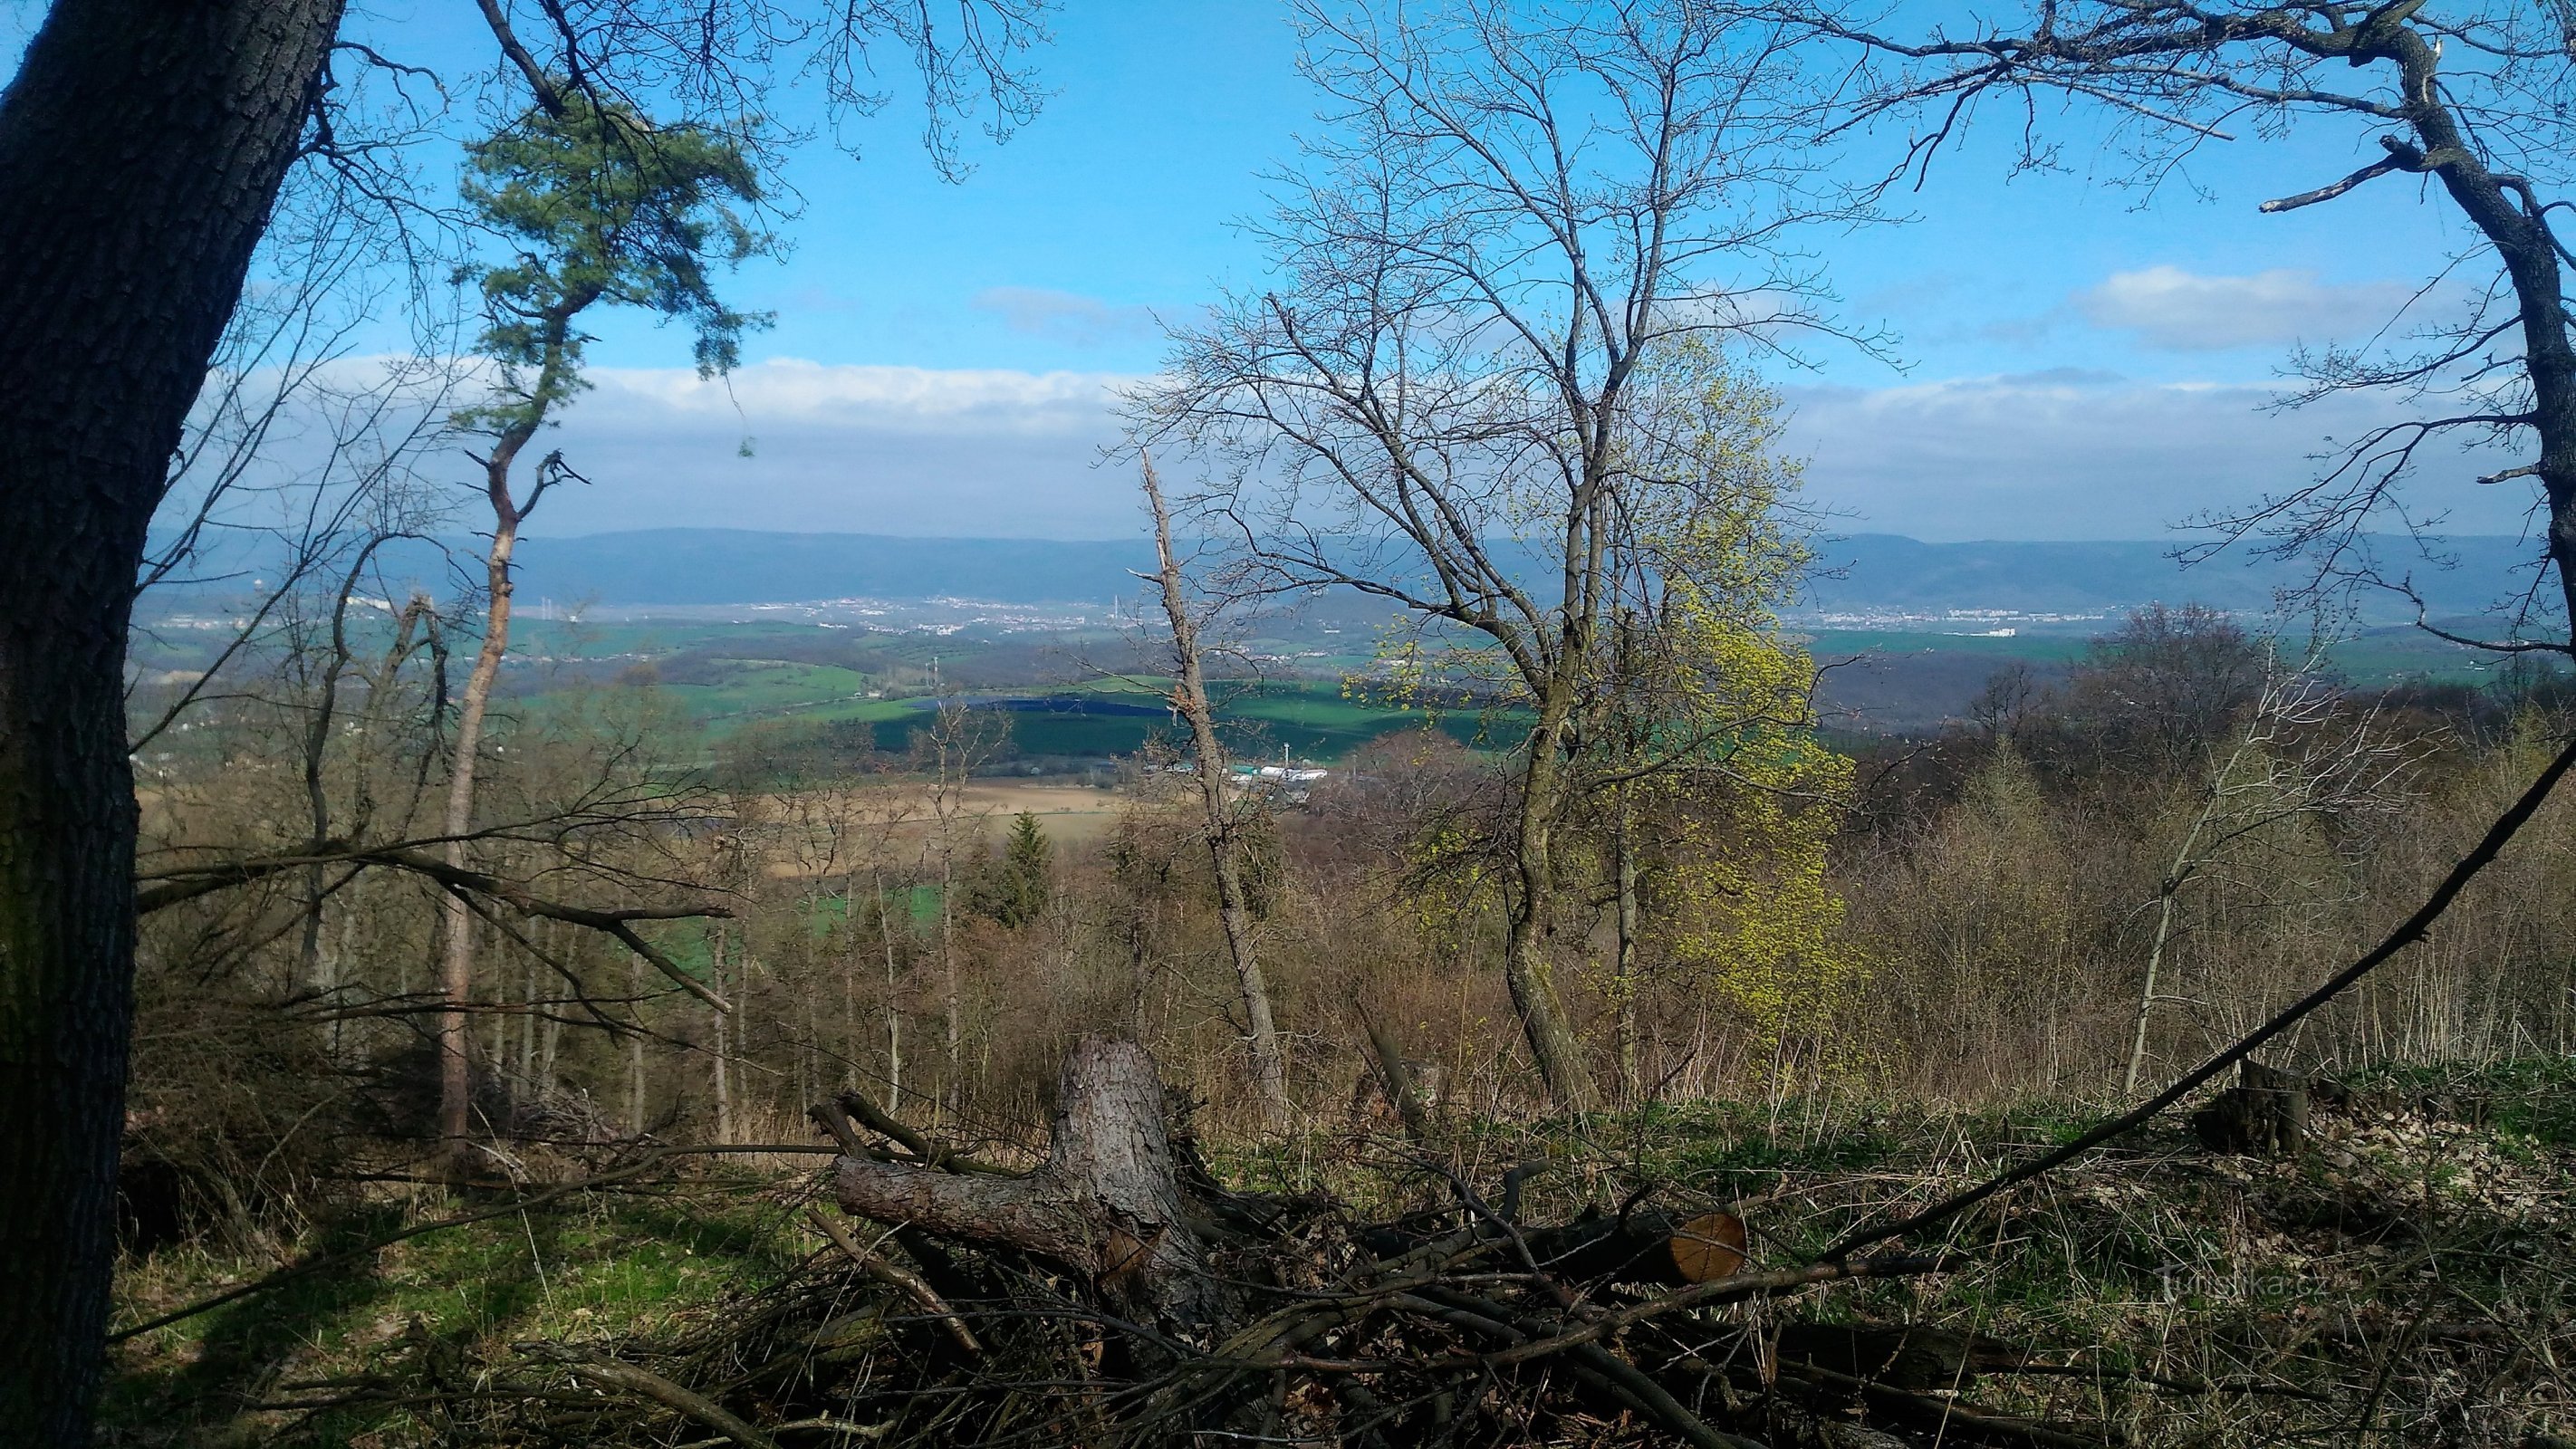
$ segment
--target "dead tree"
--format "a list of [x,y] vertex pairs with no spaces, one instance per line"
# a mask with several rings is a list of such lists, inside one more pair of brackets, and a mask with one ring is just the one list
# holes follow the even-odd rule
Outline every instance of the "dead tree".
[[[1067,1056],[1046,1159],[1019,1175],[944,1152],[855,1092],[813,1113],[841,1145],[832,1190],[845,1212],[878,1222],[931,1272],[915,1273],[836,1233],[839,1250],[920,1312],[911,1319],[969,1357],[971,1378],[918,1389],[890,1382],[880,1391],[899,1422],[910,1394],[947,1415],[955,1392],[1019,1395],[1064,1375],[1062,1334],[1033,1334],[1029,1324],[1072,1318],[1102,1351],[1075,1375],[1083,1442],[1163,1444],[1197,1433],[1282,1439],[1320,1431],[1358,1445],[1418,1442],[1497,1395],[1513,1420],[1530,1413],[1624,1415],[1702,1449],[1744,1449],[1771,1414],[1761,1354],[1706,1351],[1712,1326],[1688,1311],[1851,1278],[1940,1272],[1937,1259],[1897,1258],[1786,1269],[1753,1269],[1744,1222],[1727,1212],[1668,1215],[1638,1201],[1547,1225],[1523,1221],[1523,1184],[1539,1165],[1512,1169],[1489,1200],[1458,1174],[1424,1160],[1424,1178],[1446,1183],[1455,1205],[1381,1223],[1355,1222],[1335,1202],[1234,1193],[1215,1180],[1173,1123],[1151,1058],[1136,1045],[1090,1037]],[[1812,1417],[1844,1391],[1787,1387],[1783,1411]],[[1931,1411],[1935,1401],[1893,1388],[1907,1408]],[[1733,1380],[1724,1396],[1704,1392],[1711,1373]],[[1002,1268],[977,1277],[964,1252]]]
[[1219,915],[1245,1010],[1247,1042],[1268,1129],[1279,1133],[1289,1126],[1291,1107],[1287,1093],[1284,1062],[1258,955],[1252,911],[1243,873],[1240,802],[1228,798],[1227,756],[1218,732],[1206,685],[1200,643],[1200,621],[1190,605],[1187,579],[1172,541],[1170,512],[1149,459],[1142,462],[1142,488],[1154,520],[1159,569],[1155,578],[1170,628],[1175,677],[1170,700],[1190,728],[1195,757],[1195,771],[1219,902]]

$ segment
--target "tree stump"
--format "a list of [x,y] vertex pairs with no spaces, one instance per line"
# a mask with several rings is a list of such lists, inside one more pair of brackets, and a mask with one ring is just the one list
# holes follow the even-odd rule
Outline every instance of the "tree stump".
[[1035,1171],[1019,1177],[962,1174],[933,1167],[844,1155],[836,1162],[835,1195],[844,1212],[890,1225],[905,1224],[956,1241],[1021,1252],[1056,1263],[1088,1281],[1112,1310],[1186,1341],[1204,1343],[1209,1330],[1230,1320],[1231,1296],[1210,1269],[1210,1246],[1200,1227],[1208,1217],[1183,1188],[1155,1062],[1140,1045],[1093,1036],[1082,1039],[1063,1064],[1047,1160]]
[[2217,1099],[2191,1116],[2192,1127],[2203,1143],[2214,1151],[2253,1155],[2286,1156],[2297,1153],[2305,1136],[2310,1102],[2307,1079],[2247,1059],[2240,1064],[2240,1084],[2223,1091]]

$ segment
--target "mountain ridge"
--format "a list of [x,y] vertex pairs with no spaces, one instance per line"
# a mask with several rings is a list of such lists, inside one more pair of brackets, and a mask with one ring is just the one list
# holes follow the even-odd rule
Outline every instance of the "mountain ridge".
[[[796,604],[838,599],[913,600],[952,598],[1004,604],[1098,604],[1134,598],[1154,558],[1146,539],[1051,540],[671,528],[523,538],[519,547],[521,596],[629,608]],[[1816,570],[1794,613],[1805,621],[1838,615],[1914,616],[1983,611],[2022,615],[2098,616],[2153,603],[2200,603],[2237,612],[2269,611],[2277,593],[2308,582],[2309,566],[2233,550],[2185,569],[2167,540],[1925,542],[1900,535],[1858,533],[1819,539]],[[2450,617],[2478,614],[2509,592],[2534,547],[2509,536],[2464,536],[2432,541],[2459,561],[2456,568],[2412,567],[2429,612]],[[455,570],[454,559],[474,544],[459,538],[445,555],[431,543],[397,545],[381,556],[388,581],[425,583],[442,592],[479,570]],[[2364,614],[2380,622],[2413,618],[2414,608],[2398,595],[2372,590],[2362,596]],[[260,571],[255,552],[238,548],[239,559],[203,558],[194,573],[248,579]],[[2414,541],[2382,536],[2367,541],[2383,557],[2401,557]]]

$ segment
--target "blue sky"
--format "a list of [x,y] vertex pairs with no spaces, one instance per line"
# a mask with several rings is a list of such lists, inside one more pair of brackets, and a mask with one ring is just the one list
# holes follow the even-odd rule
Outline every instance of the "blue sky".
[[[1071,0],[1041,61],[1052,95],[1043,114],[1006,146],[969,143],[970,178],[943,182],[915,143],[916,118],[901,100],[855,130],[862,158],[811,147],[786,172],[803,205],[785,228],[792,254],[748,268],[733,284],[743,303],[780,314],[726,392],[686,377],[686,338],[626,322],[603,326],[600,385],[565,424],[563,443],[603,485],[550,505],[547,532],[696,524],[901,533],[1115,536],[1137,526],[1128,480],[1094,465],[1115,432],[1102,399],[1161,358],[1154,315],[1184,316],[1224,284],[1258,280],[1263,257],[1234,223],[1264,209],[1263,173],[1289,156],[1315,105],[1293,70],[1294,36],[1273,0]],[[2148,537],[2186,516],[2298,483],[2319,440],[2383,415],[2358,402],[2279,418],[2262,411],[2290,345],[2325,340],[2344,315],[2376,316],[2460,240],[2446,213],[2400,178],[2283,218],[2257,215],[2257,201],[2319,184],[2357,165],[2369,138],[2355,130],[2213,145],[2153,195],[2125,186],[2070,122],[2067,172],[2009,177],[1999,125],[1939,163],[1904,222],[1812,238],[1849,320],[1893,330],[1897,364],[1826,346],[1813,370],[1779,371],[1816,497],[1846,528],[1940,538]],[[483,41],[466,0],[396,0],[363,21],[379,47],[458,71],[482,63]],[[2504,490],[2440,487],[2459,532],[2514,529],[2521,501]],[[23,34],[41,7],[16,0],[7,23]],[[1848,165],[1876,165],[1887,152],[1866,140]]]

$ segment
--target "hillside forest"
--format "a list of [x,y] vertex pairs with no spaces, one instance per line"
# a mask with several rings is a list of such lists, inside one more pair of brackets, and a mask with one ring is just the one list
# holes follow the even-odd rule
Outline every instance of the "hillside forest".
[[[152,186],[111,188],[205,334],[150,325],[162,414],[0,370],[0,426],[62,477],[0,533],[0,980],[9,1001],[0,1274],[28,1286],[0,1345],[0,1443],[254,1445],[1562,1444],[1567,1445],[2564,1445],[2576,1441],[2576,954],[2576,688],[2576,353],[2561,293],[2566,37],[2538,6],[2051,3],[1949,26],[1837,6],[1510,2],[1295,8],[1316,130],[1282,142],[1262,283],[1165,322],[1165,364],[1116,399],[1142,552],[1113,618],[1078,622],[608,630],[527,598],[516,549],[562,490],[619,487],[557,441],[620,327],[723,379],[773,318],[737,305],[741,276],[798,240],[781,169],[809,136],[765,108],[778,65],[868,111],[867,46],[908,58],[936,164],[1043,119],[1044,5],[967,0],[960,29],[919,9],[486,3],[472,98],[296,5],[222,41],[146,28],[169,75],[227,56],[239,187],[165,228]],[[2099,164],[2159,176],[2220,130],[2329,129],[2371,143],[2359,172],[2283,184],[2282,210],[2408,184],[2453,224],[2481,299],[2291,363],[2286,399],[2397,398],[2399,416],[2175,546],[2260,552],[2288,582],[2268,609],[2149,599],[1978,668],[1967,697],[1873,718],[1801,614],[1835,527],[1807,495],[1778,378],[1812,348],[1889,349],[1832,290],[1833,235],[1897,221],[1957,127],[2008,136],[2034,167],[2109,130]],[[2432,610],[2406,550],[2430,439],[2475,436],[2504,460],[2476,486],[2529,489],[2535,524],[2483,614]],[[0,212],[73,174],[50,117],[110,83],[111,0],[57,0],[0,105]],[[0,219],[11,358],[91,264]],[[2407,666],[2363,669],[2358,600],[2412,600]],[[186,160],[192,89],[172,83],[155,146]],[[400,357],[365,350],[393,312],[419,333]]]

